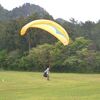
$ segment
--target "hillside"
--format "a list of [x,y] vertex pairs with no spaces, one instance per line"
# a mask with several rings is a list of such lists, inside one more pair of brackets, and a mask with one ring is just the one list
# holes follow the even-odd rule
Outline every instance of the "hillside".
[[22,6],[14,8],[13,10],[9,11],[5,9],[0,5],[0,20],[5,20],[14,19],[22,17],[26,17],[30,16],[35,13],[37,13],[41,18],[45,15],[49,15],[50,14],[41,7],[37,5],[33,4],[25,3],[27,4],[23,4]]
[[[73,17],[70,21],[67,21],[61,18],[56,19],[56,20],[47,12],[42,8],[36,5],[27,3],[17,8],[12,9],[14,10],[9,11],[0,6],[0,70],[19,70],[36,71],[40,71],[48,65],[48,61],[53,71],[62,72],[86,72],[84,73],[91,72],[100,72],[100,20],[96,23],[91,21],[81,22],[76,21]],[[29,22],[38,19],[47,19],[55,21],[65,28],[64,29],[68,32],[70,39],[70,43],[68,46],[64,46],[52,35],[45,31],[41,29],[35,28],[31,28],[28,30],[26,35],[22,37],[19,34],[21,29],[25,24]]]
[[9,14],[9,11],[5,9],[0,5],[0,20],[5,20],[9,19],[8,12]]

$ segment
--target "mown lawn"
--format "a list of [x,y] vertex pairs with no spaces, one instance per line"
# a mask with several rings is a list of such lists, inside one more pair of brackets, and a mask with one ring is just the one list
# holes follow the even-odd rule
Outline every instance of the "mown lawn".
[[42,77],[42,73],[30,72],[21,72],[4,71],[0,72],[0,100],[100,100],[100,74],[72,74],[74,73],[67,74],[69,73],[64,74],[60,73],[51,73],[51,77],[50,81],[48,81],[44,78]]

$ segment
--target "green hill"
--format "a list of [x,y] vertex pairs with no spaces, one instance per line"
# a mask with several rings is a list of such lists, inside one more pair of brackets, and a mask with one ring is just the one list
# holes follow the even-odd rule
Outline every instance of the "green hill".
[[28,3],[24,4],[22,6],[14,8],[13,10],[9,11],[5,9],[0,5],[0,19],[1,21],[4,20],[2,21],[14,19],[22,17],[26,17],[30,16],[35,13],[36,13],[40,16],[38,17],[42,17],[41,18],[45,15],[43,14],[48,15],[49,15],[49,13],[41,7],[37,5]]

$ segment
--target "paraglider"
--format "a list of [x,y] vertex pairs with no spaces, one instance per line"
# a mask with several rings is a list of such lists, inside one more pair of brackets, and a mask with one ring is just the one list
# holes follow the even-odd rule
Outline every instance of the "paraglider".
[[[50,20],[42,19],[38,19],[40,20],[35,20],[30,22],[24,26],[22,28],[20,34],[21,35],[23,36],[24,35],[28,32],[25,32],[30,28],[39,28],[46,31],[54,36],[64,44],[62,45],[68,45],[69,43],[69,38],[68,34],[62,26],[55,22]],[[49,67],[46,67],[48,68],[44,71],[43,76],[47,78],[48,81],[49,79],[49,72],[50,66],[48,62]]]
[[22,28],[20,33],[22,36],[26,34],[26,31],[30,28],[38,28],[42,29],[46,31],[54,36],[64,44],[62,45],[68,45],[69,41],[69,37],[68,34],[63,27],[55,22],[50,20],[40,19],[39,20],[35,20],[30,22],[24,26]]

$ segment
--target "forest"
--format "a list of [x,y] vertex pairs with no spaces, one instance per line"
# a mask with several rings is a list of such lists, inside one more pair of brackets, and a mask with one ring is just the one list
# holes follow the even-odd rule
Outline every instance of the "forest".
[[[46,67],[46,66],[50,65],[52,71],[57,72],[66,72],[85,73],[100,73],[100,20],[97,21],[99,22],[87,21],[83,22],[79,22],[73,18],[71,18],[67,21],[61,18],[55,19],[44,9],[37,5],[27,3],[10,11],[4,9],[1,4],[0,7],[0,70],[7,70],[28,71],[43,71]],[[47,32],[40,29],[33,29],[31,28],[26,32],[29,33],[24,36],[23,37],[19,34],[22,27],[26,24],[31,21],[35,20],[38,19],[47,19],[52,20],[58,23],[65,28],[65,29],[68,33],[70,38],[70,42],[68,46],[63,46],[61,42],[59,41],[54,37]],[[64,11],[66,14],[67,15],[67,11]]]

